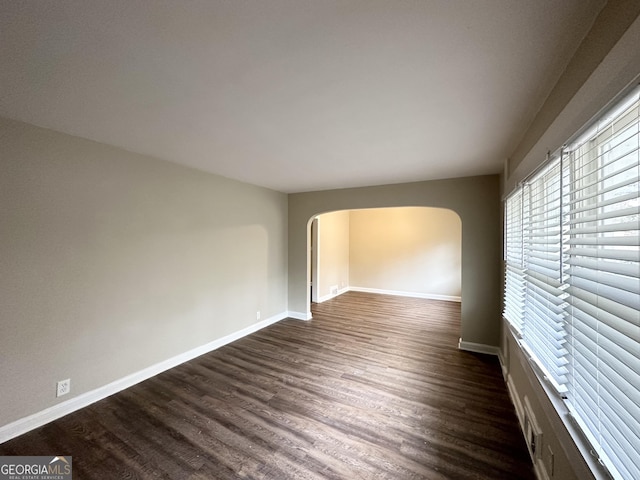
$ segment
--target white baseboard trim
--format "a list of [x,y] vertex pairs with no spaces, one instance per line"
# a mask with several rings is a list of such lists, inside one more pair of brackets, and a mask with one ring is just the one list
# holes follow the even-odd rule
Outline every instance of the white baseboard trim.
[[197,357],[210,352],[288,317],[288,313],[282,313],[256,323],[216,340],[165,360],[93,390],[79,395],[66,401],[45,409],[41,411],[0,427],[0,444],[25,433],[62,417],[112,395]]
[[322,303],[338,296],[338,294],[328,294],[318,298],[316,303]]
[[500,351],[498,347],[489,345],[470,342],[464,341],[460,337],[458,348],[461,350],[478,353],[494,355],[498,356]]
[[350,290],[349,286],[344,288],[340,289],[335,293],[331,294],[331,293],[318,298],[317,303],[322,303],[326,301],[334,298]]
[[429,299],[438,300],[451,301],[461,303],[461,296],[454,296],[434,294],[390,290],[350,286],[346,290],[358,292],[372,293],[390,295]]
[[312,319],[312,313],[310,312],[305,313],[293,311],[288,311],[287,313],[287,317],[290,318],[307,321]]

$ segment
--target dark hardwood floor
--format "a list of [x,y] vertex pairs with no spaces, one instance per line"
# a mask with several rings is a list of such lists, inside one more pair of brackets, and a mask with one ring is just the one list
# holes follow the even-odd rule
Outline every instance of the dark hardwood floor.
[[285,320],[6,443],[0,445],[0,455],[72,455],[75,479],[145,478],[188,479],[492,479],[535,479],[532,466],[495,357],[458,351],[460,307],[457,303],[351,292],[314,307],[313,321]]

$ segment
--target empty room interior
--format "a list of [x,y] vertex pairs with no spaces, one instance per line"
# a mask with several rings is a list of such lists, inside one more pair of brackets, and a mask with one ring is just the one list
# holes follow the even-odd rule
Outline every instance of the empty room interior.
[[640,0],[374,0],[160,1],[0,0],[0,385],[0,476],[25,456],[65,459],[75,478],[262,479],[436,479],[639,480],[640,469]]

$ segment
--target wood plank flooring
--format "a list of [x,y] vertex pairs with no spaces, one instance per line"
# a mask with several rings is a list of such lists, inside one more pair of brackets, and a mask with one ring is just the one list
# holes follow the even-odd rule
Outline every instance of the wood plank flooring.
[[350,292],[314,307],[313,321],[285,320],[22,436],[0,445],[0,455],[72,455],[75,479],[150,478],[179,479],[396,479],[535,479],[532,466],[495,357],[458,351],[460,305],[448,302]]

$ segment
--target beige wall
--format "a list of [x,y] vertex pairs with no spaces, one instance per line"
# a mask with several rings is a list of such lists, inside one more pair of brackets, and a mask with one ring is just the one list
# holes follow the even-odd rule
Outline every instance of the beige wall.
[[461,220],[452,210],[417,207],[399,208],[352,210],[350,216],[350,256],[349,271],[351,287],[419,294],[459,301],[461,293]]
[[450,209],[457,213],[461,220],[462,230],[462,277],[461,281],[462,311],[462,337],[465,342],[496,346],[499,344],[500,321],[501,275],[500,261],[501,254],[499,179],[497,175],[484,176],[380,186],[291,194],[289,200],[289,311],[300,317],[310,316],[310,301],[308,285],[310,263],[309,250],[309,220],[316,215],[337,210],[408,206],[423,206]]
[[[256,323],[256,311],[261,310],[262,319],[284,314],[287,308],[287,195],[278,193],[21,123],[0,119],[0,328],[0,385],[0,426],[53,405]],[[71,377],[72,394],[55,399],[55,381]]]
[[[639,15],[640,11],[640,2],[636,0],[616,0],[609,1],[599,14],[590,30],[560,77],[552,91],[532,122],[529,128],[510,157],[509,162],[509,170],[514,171],[541,138],[545,132],[598,67],[621,37]],[[629,80],[629,76],[622,72],[612,72],[608,80],[617,83],[614,89],[622,89]],[[601,101],[596,92],[592,92],[593,97],[588,101]],[[587,109],[583,118],[582,123],[587,121],[591,114]],[[634,67],[624,60],[618,67],[624,65]],[[556,145],[554,149],[560,146]]]
[[[640,4],[637,0],[622,0],[607,3],[586,39],[586,44],[581,47],[572,61],[571,72],[582,70],[586,70],[588,75],[564,75],[561,83],[552,92],[538,115],[537,122],[525,136],[508,163],[506,178],[503,178],[505,194],[509,192],[521,181],[543,162],[547,153],[556,151],[579,129],[593,118],[614,96],[627,87],[638,83],[640,68],[640,22],[638,15]],[[602,58],[600,42],[609,47],[615,43],[607,55]],[[635,19],[629,28],[624,30],[630,19]],[[616,22],[620,23],[620,27],[610,25]],[[570,98],[570,102],[560,99]],[[616,34],[619,39],[616,44]]]
[[[637,1],[608,2],[557,88],[549,97],[549,101],[514,155],[511,166],[503,180],[503,195],[507,195],[513,188],[543,162],[548,151],[553,152],[577,132],[627,86],[637,84],[640,80],[640,19],[638,13],[640,5]],[[576,444],[569,434],[575,427],[561,401],[552,395],[553,401],[545,392],[544,381],[536,375],[505,322],[501,350],[503,366],[515,405],[522,405],[527,398],[543,434],[542,456],[538,468],[549,470],[550,448],[553,453],[555,474],[553,478],[565,480],[583,480],[594,478],[593,471],[599,479],[607,478],[583,444]],[[606,47],[606,54],[601,50]]]
[[349,260],[349,246],[350,242],[349,233],[350,214],[347,210],[325,214],[318,216],[318,241],[317,245],[319,286],[318,291],[318,301],[321,302],[335,295],[331,288],[337,286],[339,291],[349,286],[350,267]]

